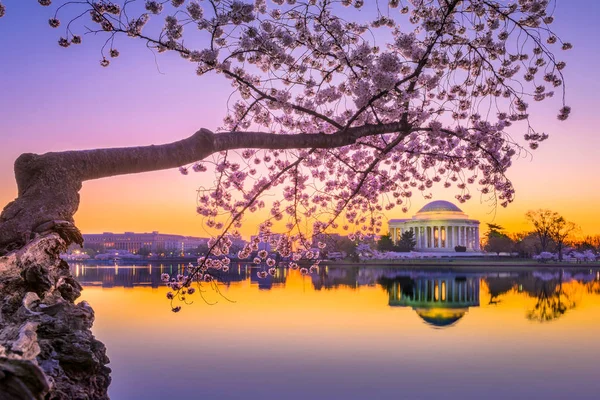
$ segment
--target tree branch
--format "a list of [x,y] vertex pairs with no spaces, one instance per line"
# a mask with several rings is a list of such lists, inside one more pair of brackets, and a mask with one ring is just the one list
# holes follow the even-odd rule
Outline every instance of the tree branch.
[[[139,173],[174,168],[202,160],[216,152],[246,148],[279,150],[296,149],[336,148],[354,144],[358,138],[402,131],[403,125],[398,123],[378,125],[367,125],[341,130],[333,134],[280,134],[260,132],[234,132],[214,133],[206,129],[201,129],[188,138],[168,144],[123,148],[112,148],[76,151],[52,152],[39,155],[28,153],[22,155],[15,161],[15,176],[18,188],[18,198],[7,205],[0,216],[0,254],[24,245],[38,232],[56,227],[72,230],[73,216],[79,205],[79,191],[84,181],[119,175]],[[75,233],[75,241],[79,240]]]

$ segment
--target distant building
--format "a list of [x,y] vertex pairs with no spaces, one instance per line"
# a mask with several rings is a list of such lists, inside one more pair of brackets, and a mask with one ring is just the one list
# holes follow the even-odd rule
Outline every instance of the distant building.
[[469,251],[480,251],[479,221],[471,219],[454,204],[447,201],[433,201],[424,206],[410,219],[389,219],[389,231],[393,242],[399,241],[403,232],[412,230],[416,243],[415,251],[442,251],[453,252],[456,246],[464,246]]
[[167,234],[163,234],[156,231],[149,233],[137,233],[131,232],[119,233],[105,232],[101,234],[83,234],[84,242],[84,247],[94,249],[99,251],[112,250],[125,250],[136,254],[140,249],[145,248],[154,253],[167,252],[179,252],[183,253],[195,250],[199,246],[207,243],[208,239],[197,237]]
[[260,240],[258,244],[258,250],[264,250],[268,252],[272,252],[281,238],[281,234],[276,233],[272,233],[268,235],[260,234],[251,236],[251,243],[257,238]]

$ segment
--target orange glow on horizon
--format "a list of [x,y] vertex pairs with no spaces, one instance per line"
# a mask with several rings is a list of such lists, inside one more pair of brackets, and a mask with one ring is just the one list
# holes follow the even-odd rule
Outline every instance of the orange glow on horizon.
[[[211,232],[204,229],[201,216],[196,214],[195,194],[199,181],[193,176],[182,176],[176,171],[171,170],[152,173],[117,177],[95,181],[85,182],[81,194],[81,206],[75,217],[77,225],[84,233],[121,232],[127,231],[146,232],[157,230],[166,233],[208,237]],[[449,190],[440,189],[434,199],[443,199],[456,203],[469,217],[480,220],[482,233],[487,230],[486,223],[499,224],[509,232],[517,232],[530,231],[531,227],[524,216],[527,211],[542,208],[547,208],[558,212],[581,227],[579,237],[600,234],[600,214],[587,211],[595,209],[594,198],[582,200],[582,204],[575,206],[572,199],[538,200],[525,201],[518,188],[516,201],[506,208],[498,207],[494,208],[490,203],[481,203],[474,199],[463,204],[459,204],[451,198]],[[247,215],[241,233],[246,238],[257,233],[258,226],[268,215],[268,209],[261,212]],[[432,200],[413,198],[408,213],[404,213],[398,208],[386,213],[387,219],[398,218],[410,218],[424,205]],[[387,232],[387,222],[385,217],[382,233]],[[343,234],[348,233],[340,228],[335,232]]]

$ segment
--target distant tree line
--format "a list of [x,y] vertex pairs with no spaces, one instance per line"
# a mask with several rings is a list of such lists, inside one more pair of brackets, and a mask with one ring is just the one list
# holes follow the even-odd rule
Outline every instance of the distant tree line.
[[600,235],[586,237],[580,240],[576,236],[580,228],[572,222],[568,221],[557,212],[546,209],[529,210],[525,215],[532,228],[530,231],[511,233],[506,232],[499,224],[488,224],[488,230],[483,239],[482,247],[485,251],[498,254],[503,253],[515,254],[523,258],[530,258],[535,255],[544,252],[557,253],[558,259],[562,260],[566,249],[580,251],[590,250],[597,254],[600,250]]

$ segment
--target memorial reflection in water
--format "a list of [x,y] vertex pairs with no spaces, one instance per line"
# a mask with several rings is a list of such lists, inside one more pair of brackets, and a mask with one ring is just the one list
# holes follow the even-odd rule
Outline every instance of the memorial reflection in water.
[[[343,290],[348,289],[358,292],[358,288],[379,285],[386,291],[388,307],[411,307],[432,329],[452,326],[465,316],[470,308],[480,306],[480,290],[482,286],[486,305],[498,305],[504,296],[511,293],[517,294],[523,299],[536,299],[525,310],[528,319],[542,322],[558,318],[580,303],[581,293],[600,293],[600,271],[588,267],[572,268],[567,271],[546,269],[542,271],[526,270],[511,273],[503,272],[464,272],[412,270],[390,268],[356,267],[322,267],[317,273],[306,275],[284,268],[277,268],[274,276],[269,275],[265,278],[258,278],[257,273],[260,269],[249,264],[232,263],[230,271],[217,277],[220,284],[229,287],[245,282],[261,291],[292,288],[299,284],[305,289],[311,287],[315,291]],[[72,271],[78,281],[84,286],[111,288],[115,287],[134,288],[138,287],[165,288],[161,278],[162,273],[173,275],[186,273],[187,264],[129,266],[107,265],[87,265],[78,263],[71,265]]]
[[470,307],[478,307],[480,299],[480,277],[465,277],[446,274],[412,277],[399,277],[381,282],[386,286],[389,297],[389,305],[395,307],[410,307],[429,325],[440,328],[454,325],[459,320],[467,313]]

